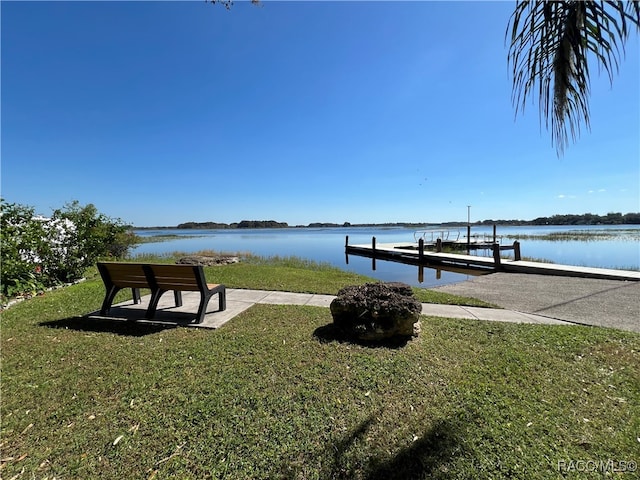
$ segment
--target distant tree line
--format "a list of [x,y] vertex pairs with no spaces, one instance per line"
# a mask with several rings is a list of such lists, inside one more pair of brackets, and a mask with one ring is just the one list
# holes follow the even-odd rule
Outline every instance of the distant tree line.
[[[190,222],[182,223],[174,227],[146,227],[150,229],[170,229],[174,228],[181,229],[237,229],[250,228],[254,229],[261,228],[288,228],[291,226],[286,222],[279,222],[271,220],[264,221],[252,220],[244,220],[240,222],[228,224],[215,222]],[[313,222],[306,225],[296,225],[291,228],[328,228],[351,227],[412,227],[421,228],[428,224],[423,222],[419,223],[396,222],[380,223],[369,223],[353,224],[349,222],[345,222],[341,224],[328,222]],[[143,227],[137,227],[141,229],[146,229]]]
[[289,225],[285,222],[279,222],[272,220],[242,220],[241,222],[228,224],[224,223],[210,222],[188,222],[180,224],[175,228],[182,229],[245,229],[268,228],[287,228]]
[[490,225],[494,224],[507,225],[619,225],[640,224],[640,213],[629,213],[625,214],[619,213],[609,213],[603,216],[589,213],[580,215],[574,214],[554,215],[550,217],[539,217],[532,220],[485,220],[475,224],[482,225]]
[[[182,223],[174,227],[147,227],[145,228],[160,229],[250,229],[273,228],[325,228],[366,227],[389,228],[396,227],[413,228],[417,229],[434,226],[450,226],[454,227],[466,226],[466,222],[445,222],[441,223],[415,222],[358,223],[345,222],[341,223],[321,222],[313,222],[306,225],[297,225],[291,226],[286,222],[279,222],[272,220],[244,220],[240,222],[228,223],[210,222],[190,222]],[[575,214],[554,215],[550,217],[539,217],[532,220],[519,220],[489,219],[472,223],[472,225],[584,225],[619,225],[640,224],[640,212],[638,213],[609,213],[603,216],[589,213],[579,215]],[[138,227],[143,230],[145,227]]]

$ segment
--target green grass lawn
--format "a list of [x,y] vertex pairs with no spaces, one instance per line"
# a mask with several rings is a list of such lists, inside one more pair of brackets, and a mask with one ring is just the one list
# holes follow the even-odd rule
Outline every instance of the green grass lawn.
[[[315,334],[332,321],[328,308],[258,304],[217,330],[170,328],[91,321],[80,317],[100,307],[104,288],[98,279],[92,279],[13,306],[2,314],[1,478],[246,479],[601,478],[591,462],[640,462],[640,334],[578,326],[522,325],[423,317],[421,335],[400,348],[375,348],[320,339]],[[333,294],[346,283],[361,283],[365,278],[282,258],[275,262],[258,260],[252,269],[240,264],[207,269],[207,275],[232,287],[283,289]],[[631,479],[638,472],[619,475]]]

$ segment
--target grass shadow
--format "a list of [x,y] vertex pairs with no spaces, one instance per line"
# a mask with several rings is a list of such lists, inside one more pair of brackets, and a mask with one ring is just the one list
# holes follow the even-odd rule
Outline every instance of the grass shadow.
[[[448,463],[462,451],[460,441],[462,437],[460,429],[461,423],[456,419],[446,419],[438,421],[421,437],[394,455],[385,459],[377,458],[371,459],[368,465],[353,465],[349,459],[349,453],[352,448],[357,448],[357,442],[364,438],[374,421],[376,415],[372,415],[337,442],[330,445],[332,451],[330,464],[327,469],[322,472],[322,478],[328,478],[336,480],[347,480],[356,476],[369,480],[408,480],[430,478],[448,479],[450,474]],[[357,474],[356,469],[362,472]]]
[[411,336],[397,336],[379,341],[363,340],[345,332],[332,323],[317,328],[313,333],[313,337],[322,343],[327,343],[334,342],[354,344],[371,348],[383,348],[398,349],[406,346],[412,338]]
[[140,322],[128,320],[101,318],[90,318],[86,316],[77,316],[52,321],[42,322],[39,325],[44,327],[56,329],[68,329],[85,332],[109,333],[126,336],[140,337],[161,332],[165,330],[177,328],[175,324],[166,324],[155,322]]
[[374,459],[370,464],[365,479],[370,480],[406,480],[430,478],[448,479],[451,473],[447,464],[456,456],[461,454],[461,426],[458,420],[447,418],[436,422],[425,434],[390,458],[382,459]]
[[374,416],[372,415],[338,441],[329,445],[332,451],[330,463],[327,470],[322,472],[322,478],[335,479],[333,480],[345,479],[345,480],[353,478],[354,473],[349,467],[346,458],[348,452],[359,439],[363,438],[370,427],[374,422]]

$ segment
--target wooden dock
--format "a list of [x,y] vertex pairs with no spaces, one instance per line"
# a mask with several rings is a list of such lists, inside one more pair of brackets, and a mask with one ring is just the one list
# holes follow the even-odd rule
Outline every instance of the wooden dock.
[[471,250],[484,249],[491,252],[491,256],[485,256],[444,252],[430,250],[428,244],[410,242],[377,244],[374,237],[370,245],[348,245],[348,236],[345,243],[345,256],[353,255],[372,258],[374,262],[378,259],[447,270],[479,271],[484,273],[501,272],[527,273],[536,274],[633,281],[640,281],[640,271],[634,271],[554,264],[521,260],[519,249],[514,252],[515,259],[503,258],[499,255],[502,250],[513,249],[513,246],[501,246],[497,244],[472,245]]

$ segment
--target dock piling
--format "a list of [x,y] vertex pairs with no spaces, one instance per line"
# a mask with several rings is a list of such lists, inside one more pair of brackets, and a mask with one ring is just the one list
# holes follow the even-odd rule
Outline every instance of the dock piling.
[[492,247],[495,268],[497,271],[501,270],[500,246],[498,243],[494,243]]
[[374,235],[372,238],[372,270],[376,271],[376,238]]
[[348,244],[349,240],[349,237],[350,236],[346,235],[345,242],[345,261],[348,266],[349,263]]
[[516,240],[513,245],[514,253],[514,258],[516,261],[520,261],[521,259],[520,242]]

